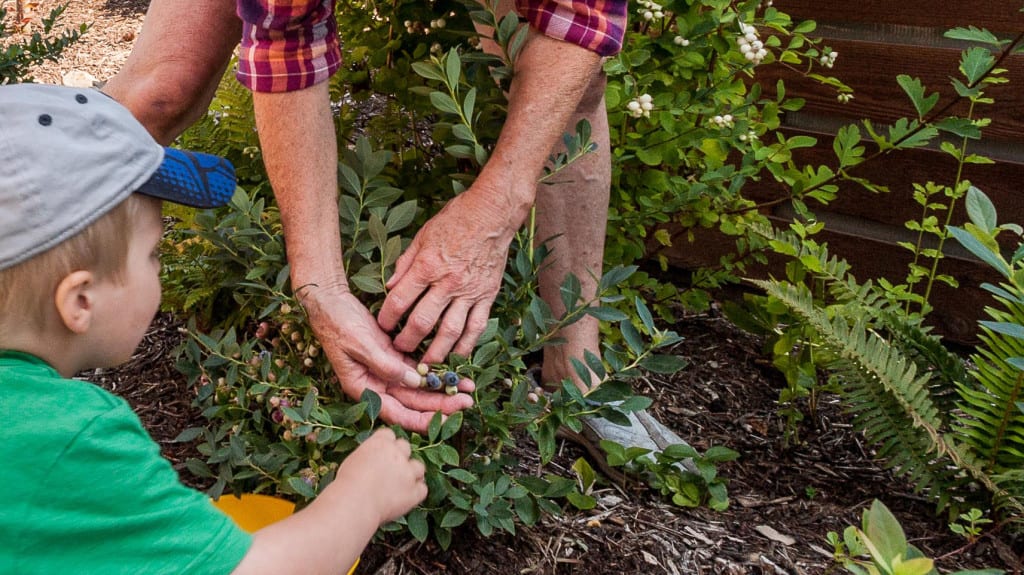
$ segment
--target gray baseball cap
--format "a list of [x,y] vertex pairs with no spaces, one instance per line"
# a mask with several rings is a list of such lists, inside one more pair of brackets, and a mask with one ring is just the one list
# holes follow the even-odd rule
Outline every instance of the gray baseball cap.
[[126,108],[98,90],[36,84],[0,85],[0,269],[11,267],[42,253],[77,234],[136,192],[188,206],[208,208],[226,205],[236,189],[235,170],[229,161],[218,156],[163,147],[158,144]]

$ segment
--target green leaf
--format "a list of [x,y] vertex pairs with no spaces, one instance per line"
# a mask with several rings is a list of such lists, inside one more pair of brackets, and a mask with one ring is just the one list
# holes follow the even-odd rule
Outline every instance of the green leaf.
[[443,528],[453,528],[462,525],[468,517],[468,513],[465,510],[457,509],[449,509],[445,514],[441,521],[440,526]]
[[447,440],[460,430],[463,420],[463,414],[461,411],[457,411],[448,416],[447,420],[442,424],[439,439],[441,441]]
[[980,29],[974,26],[971,26],[967,28],[959,27],[948,30],[943,34],[947,38],[972,42],[978,42],[998,46],[1005,44],[1005,41],[1001,41],[992,33],[985,29]]
[[174,442],[190,442],[202,435],[206,428],[199,427],[187,428],[171,441]]
[[[447,54],[446,66],[447,83],[452,90],[457,89],[461,75],[461,59],[457,50],[452,48]],[[457,108],[454,113],[458,114]]]
[[472,473],[464,469],[458,468],[454,468],[447,471],[446,474],[453,479],[465,484],[471,484],[476,482],[478,478]]
[[575,507],[579,510],[584,510],[582,511],[593,509],[596,505],[596,499],[589,495],[585,495],[575,491],[573,491],[566,495],[566,499]]
[[586,309],[587,314],[601,321],[612,322],[618,322],[628,320],[629,316],[622,312],[614,308],[606,307],[599,307],[591,306]]
[[438,441],[438,436],[439,436],[442,423],[443,414],[439,411],[434,413],[428,425],[427,436],[429,442],[434,443]]
[[394,207],[388,211],[385,227],[388,233],[394,233],[404,228],[410,224],[415,217],[417,209],[417,200],[409,200]]
[[882,559],[887,562],[894,558],[904,556],[907,550],[907,541],[903,530],[898,521],[883,503],[875,499],[870,508],[865,512],[863,529],[866,536],[865,544],[874,545]]
[[960,70],[964,75],[969,85],[974,85],[983,78],[994,63],[994,57],[991,52],[987,49],[979,47],[973,47],[964,51],[961,56]]
[[659,166],[663,164],[663,157],[661,152],[656,149],[641,148],[636,150],[636,156],[640,161],[649,166]]
[[1005,277],[1010,278],[1012,273],[1008,265],[1000,254],[994,252],[982,243],[970,233],[963,229],[955,226],[948,226],[948,231],[963,247],[988,264]]
[[302,479],[298,477],[289,477],[286,482],[289,488],[290,488],[296,493],[305,498],[310,499],[314,498],[316,494],[313,488]]
[[635,307],[638,315],[646,329],[647,334],[655,334],[657,330],[654,324],[653,317],[650,311],[642,299],[638,295],[634,300]]
[[366,414],[369,418],[371,422],[375,421],[381,410],[381,398],[377,393],[370,389],[364,389],[360,397],[360,401],[366,405]]
[[980,321],[978,323],[991,331],[1012,337],[1017,339],[1024,340],[1024,325],[1008,322]]
[[997,223],[997,215],[995,207],[987,195],[975,186],[970,186],[967,193],[965,203],[967,211],[970,221],[986,233],[991,233],[995,230]]
[[473,116],[477,92],[475,87],[469,90],[464,99],[463,104],[463,108],[464,116],[467,121],[472,123],[474,119]]
[[654,355],[644,358],[640,363],[640,367],[652,372],[662,374],[673,374],[686,367],[689,363],[679,356],[671,355]]
[[919,119],[927,115],[937,102],[939,98],[939,93],[933,93],[929,96],[926,95],[926,90],[919,78],[913,78],[904,74],[897,75],[897,82],[910,98],[917,112]]
[[431,63],[421,62],[413,62],[411,66],[414,72],[424,78],[444,82],[445,80],[445,76],[437,66]]
[[440,92],[435,92],[430,93],[430,100],[433,106],[440,111],[451,114],[459,115],[460,111],[458,106],[454,99],[450,95]]
[[420,507],[409,512],[406,517],[406,523],[410,533],[418,542],[425,542],[429,532],[429,528],[427,520],[427,514],[425,510]]
[[572,470],[576,473],[579,483],[581,494],[589,495],[593,487],[596,480],[596,474],[588,462],[583,458],[579,458],[573,463]]

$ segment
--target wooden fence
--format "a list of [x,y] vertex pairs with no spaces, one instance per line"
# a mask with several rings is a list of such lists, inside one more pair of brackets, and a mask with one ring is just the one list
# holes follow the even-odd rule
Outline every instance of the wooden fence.
[[[941,3],[930,0],[859,0],[855,2],[822,2],[815,0],[775,0],[774,5],[797,20],[815,20],[819,26],[814,33],[840,54],[832,72],[855,90],[853,99],[844,105],[836,99],[835,93],[779,65],[758,69],[757,80],[766,88],[783,78],[788,95],[806,98],[806,106],[798,112],[786,114],[782,127],[788,135],[808,134],[817,138],[819,145],[796,156],[798,163],[836,165],[831,140],[839,127],[867,119],[880,126],[903,117],[917,117],[913,106],[896,81],[898,73],[920,78],[929,92],[938,91],[941,96],[936,111],[955,99],[949,78],[961,77],[957,69],[964,42],[946,39],[943,32],[954,27],[981,26],[1001,37],[1014,38],[1024,32],[1024,2],[1017,0],[963,0]],[[920,218],[921,207],[912,200],[913,182],[950,184],[956,179],[956,161],[935,147],[900,152],[862,166],[853,174],[889,188],[888,194],[874,194],[853,183],[841,185],[838,199],[816,213],[826,225],[821,238],[829,243],[830,251],[850,261],[857,279],[888,277],[901,282],[906,276],[911,253],[895,244],[916,239],[904,226],[904,222]],[[1007,57],[1002,63],[1010,82],[985,91],[997,103],[976,109],[976,115],[993,119],[982,140],[973,142],[971,150],[996,160],[993,165],[968,165],[963,175],[995,202],[1000,221],[1024,223],[1024,53]],[[960,288],[937,287],[933,300],[936,310],[931,319],[937,330],[952,341],[969,343],[975,340],[976,325],[991,297],[978,285],[999,279],[957,245],[947,246],[947,255],[940,270],[959,279]],[[680,245],[661,251],[675,267],[690,268],[718,261],[723,242],[709,233],[701,233],[697,245]],[[785,196],[781,187],[766,178],[750,192],[755,200],[766,201]],[[792,209],[782,203],[773,207],[768,215],[787,221]],[[966,221],[962,206],[954,214],[954,224]],[[966,105],[957,105],[949,113],[966,115]],[[756,277],[774,270],[770,268],[752,271]]]

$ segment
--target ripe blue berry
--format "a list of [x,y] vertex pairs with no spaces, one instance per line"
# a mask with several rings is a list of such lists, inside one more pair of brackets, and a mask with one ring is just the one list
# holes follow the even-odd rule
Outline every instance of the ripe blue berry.
[[439,377],[434,373],[430,373],[426,375],[426,381],[428,389],[436,390],[441,387],[441,381]]
[[459,377],[456,373],[451,371],[448,371],[443,374],[443,380],[445,385],[454,387],[458,385],[459,381]]

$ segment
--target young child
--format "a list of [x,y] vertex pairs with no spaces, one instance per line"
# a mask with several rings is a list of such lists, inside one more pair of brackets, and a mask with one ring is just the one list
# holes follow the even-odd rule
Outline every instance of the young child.
[[225,204],[235,189],[233,168],[222,158],[165,149],[156,143],[126,109],[98,91],[25,84],[0,87],[0,482],[6,494],[0,509],[0,574],[210,573],[345,573],[381,523],[400,517],[426,496],[423,464],[410,457],[410,445],[386,428],[375,433],[343,462],[333,483],[307,508],[250,536],[240,529],[201,493],[184,486],[125,401],[88,382],[71,379],[80,370],[118,365],[130,357],[157,311],[160,296],[158,246],[162,235],[161,199],[203,208]]

